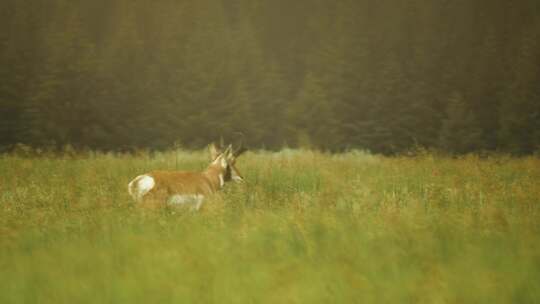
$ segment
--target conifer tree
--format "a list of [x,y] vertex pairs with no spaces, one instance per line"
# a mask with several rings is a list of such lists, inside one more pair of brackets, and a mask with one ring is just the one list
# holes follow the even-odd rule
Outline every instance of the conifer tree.
[[449,98],[446,110],[446,116],[443,120],[441,130],[439,136],[439,146],[446,151],[460,154],[474,151],[481,147],[482,131],[478,125],[475,117],[470,107],[459,92],[454,92]]
[[530,153],[538,150],[540,146],[540,100],[540,90],[536,84],[540,81],[540,75],[537,68],[540,63],[540,31],[529,30],[528,32],[524,33],[519,50],[513,61],[512,80],[506,85],[501,97],[502,101],[499,107],[499,121],[498,138],[501,145],[502,149],[512,153],[521,154]]
[[319,79],[314,74],[307,74],[305,81],[288,113],[290,122],[292,127],[290,130],[297,144],[307,146],[313,145],[315,148],[328,149],[332,149],[336,142],[335,132],[336,128],[335,114],[323,88]]

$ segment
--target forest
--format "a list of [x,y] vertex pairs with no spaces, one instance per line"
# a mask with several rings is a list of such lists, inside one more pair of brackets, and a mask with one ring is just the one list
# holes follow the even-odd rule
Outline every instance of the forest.
[[416,0],[400,1],[346,0],[338,1],[316,0],[162,0],[158,1],[126,0],[2,0],[0,7],[0,151],[10,151],[18,142],[31,147],[54,150],[69,145],[77,149],[120,151],[144,148],[161,150],[176,145],[186,148],[199,148],[221,137],[229,139],[242,132],[250,147],[275,150],[285,147],[304,147],[328,151],[364,150],[384,154],[402,153],[419,147],[459,154],[483,151],[497,151],[520,155],[539,152],[540,142],[540,1],[464,0],[446,1]]

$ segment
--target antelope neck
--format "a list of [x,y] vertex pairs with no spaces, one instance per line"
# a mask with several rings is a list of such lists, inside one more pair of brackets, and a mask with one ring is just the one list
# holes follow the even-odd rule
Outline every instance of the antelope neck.
[[214,185],[216,189],[220,189],[223,187],[224,183],[224,173],[225,169],[221,168],[221,166],[215,165],[210,165],[204,172],[204,173],[211,182]]

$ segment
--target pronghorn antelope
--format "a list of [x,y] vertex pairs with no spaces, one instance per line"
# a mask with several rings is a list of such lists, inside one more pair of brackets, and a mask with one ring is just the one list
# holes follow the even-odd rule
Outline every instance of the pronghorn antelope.
[[187,205],[191,205],[194,209],[198,210],[207,196],[221,189],[225,183],[232,180],[238,182],[243,181],[243,178],[235,166],[236,160],[246,150],[243,146],[233,151],[232,147],[230,144],[225,151],[212,144],[209,147],[212,161],[204,171],[200,172],[170,171],[154,171],[135,177],[128,185],[128,193],[138,202],[148,202]]

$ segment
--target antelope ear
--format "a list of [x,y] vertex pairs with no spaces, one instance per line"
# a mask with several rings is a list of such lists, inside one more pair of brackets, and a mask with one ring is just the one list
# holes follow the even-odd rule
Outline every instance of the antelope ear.
[[208,148],[209,150],[210,156],[212,161],[214,161],[219,155],[220,154],[214,143],[211,143]]

